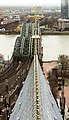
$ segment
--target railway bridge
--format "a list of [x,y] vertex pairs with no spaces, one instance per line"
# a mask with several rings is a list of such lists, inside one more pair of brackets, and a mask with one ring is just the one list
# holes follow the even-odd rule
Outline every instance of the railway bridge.
[[49,84],[47,80],[45,80],[42,70],[42,60],[43,52],[42,54],[41,35],[40,28],[36,18],[36,12],[35,14],[35,21],[33,24],[32,22],[28,23],[25,22],[23,25],[20,36],[18,37],[17,38],[15,43],[12,57],[8,66],[1,74],[0,72],[0,98],[1,96],[0,103],[0,111],[1,117],[0,115],[1,120],[62,120],[62,115],[61,117],[60,111],[52,94]]

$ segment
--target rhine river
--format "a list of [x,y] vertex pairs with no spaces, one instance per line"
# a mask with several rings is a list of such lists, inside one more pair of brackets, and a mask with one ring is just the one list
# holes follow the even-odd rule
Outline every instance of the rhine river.
[[[43,53],[43,61],[46,61],[57,60],[59,55],[63,54],[68,55],[69,55],[69,35],[64,36],[66,35],[43,35],[42,38]],[[8,59],[8,55],[10,60],[11,57],[13,52],[15,41],[17,37],[18,36],[20,35],[0,35],[0,54],[1,52],[4,56],[4,59],[7,60]]]

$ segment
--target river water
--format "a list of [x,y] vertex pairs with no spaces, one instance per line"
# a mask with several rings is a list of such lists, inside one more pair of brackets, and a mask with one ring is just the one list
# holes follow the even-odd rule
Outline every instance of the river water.
[[69,55],[69,35],[64,36],[66,35],[44,35],[43,37],[42,35],[42,39],[43,51],[43,61],[46,61],[57,60],[59,55],[66,54],[64,55]]
[[0,52],[4,57],[5,60],[8,60],[8,56],[10,60],[11,57],[13,52],[15,41],[17,37],[17,35],[0,35]]
[[[46,61],[57,60],[59,55],[63,54],[68,55],[69,55],[69,35],[63,36],[65,35],[43,35],[42,38],[43,54],[43,61]],[[0,54],[1,52],[4,56],[5,60],[9,59],[8,58],[8,55],[10,60],[11,57],[13,52],[15,41],[18,35],[0,35]]]

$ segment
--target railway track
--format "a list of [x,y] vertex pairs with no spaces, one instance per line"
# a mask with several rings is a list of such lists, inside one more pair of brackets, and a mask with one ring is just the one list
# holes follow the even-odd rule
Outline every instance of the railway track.
[[[25,27],[23,29],[22,27],[22,32],[20,37],[17,38],[15,43],[14,50],[12,57],[10,61],[10,63],[6,69],[1,73],[0,74],[0,98],[2,97],[3,95],[3,100],[2,102],[1,99],[0,99],[0,103],[1,102],[3,103],[0,105],[0,109],[1,107],[2,111],[6,111],[4,110],[7,109],[5,105],[5,99],[7,99],[5,98],[10,99],[10,109],[12,109],[16,101],[20,91],[23,85],[28,73],[30,67],[33,59],[34,58],[34,54],[36,50],[37,49],[37,50],[41,51],[38,49],[37,48],[39,46],[39,43],[36,43],[36,47],[35,49],[35,45],[33,44],[35,44],[34,39],[32,42],[32,34],[34,34],[34,29],[32,28],[36,25],[29,23],[31,24],[27,23],[26,25],[26,22],[23,26]],[[8,92],[6,92],[6,81],[8,81]],[[8,95],[9,98],[7,98]],[[35,58],[36,60],[36,57]],[[36,66],[35,67],[36,69]]]
[[[1,104],[0,105],[1,110],[2,108],[2,112],[5,108],[5,103],[6,89],[6,80],[8,80],[8,89],[9,91],[10,105],[12,109],[18,97],[20,91],[22,87],[26,77],[28,73],[29,68],[31,63],[31,60],[29,59],[25,59],[21,62],[17,63],[14,64],[14,66],[12,62],[11,65],[4,71],[5,72],[1,74],[0,85],[0,103],[3,103]],[[3,101],[1,101],[1,97],[3,96]]]

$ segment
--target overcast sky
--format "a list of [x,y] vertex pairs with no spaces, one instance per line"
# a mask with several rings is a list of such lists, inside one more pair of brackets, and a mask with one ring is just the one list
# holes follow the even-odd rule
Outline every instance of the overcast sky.
[[0,0],[0,6],[4,6],[2,5],[7,6],[12,6],[10,5],[19,6],[27,6],[30,5],[28,6],[33,5],[31,6],[36,5],[45,5],[43,6],[48,5],[59,5],[60,7],[61,3],[61,0]]

